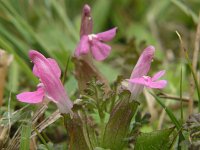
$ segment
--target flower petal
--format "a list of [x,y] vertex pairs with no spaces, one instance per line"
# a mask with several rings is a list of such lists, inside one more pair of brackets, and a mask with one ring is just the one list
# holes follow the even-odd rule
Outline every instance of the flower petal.
[[163,70],[158,72],[152,77],[152,81],[156,81],[157,80],[165,74],[165,70]]
[[73,107],[73,103],[70,100],[64,88],[60,79],[56,73],[55,75],[55,66],[53,65],[54,67],[50,66],[52,65],[47,58],[46,58],[40,53],[34,50],[29,51],[29,55],[32,61],[36,67],[37,69],[37,73],[39,76],[41,83],[43,83],[45,90],[45,94],[52,98],[55,101],[61,105],[65,106],[67,108],[64,110],[59,110],[63,113],[68,113],[71,108]]
[[[143,76],[146,76],[149,71],[153,57],[154,56],[155,48],[152,46],[147,46],[149,47],[145,48],[133,70],[131,75],[130,79],[139,78]],[[142,91],[144,87],[145,86],[141,85],[131,83],[128,88],[131,92],[132,98],[136,98]]]
[[115,28],[113,28],[107,31],[96,34],[97,38],[101,41],[105,41],[106,42],[111,40],[115,37],[117,28],[116,26]]
[[95,59],[98,61],[101,61],[105,59],[109,54],[111,50],[111,47],[110,46],[103,43],[95,39],[93,39],[92,42],[91,51],[94,58]]
[[128,81],[131,83],[144,85],[148,85],[147,84],[146,80],[142,77],[140,78],[129,79]]
[[37,77],[39,77],[39,75],[38,70],[36,65],[34,65],[33,67],[33,71],[32,69],[34,75]]
[[45,94],[44,88],[42,87],[38,87],[38,89],[36,91],[32,92],[24,92],[20,94],[17,95],[17,99],[22,102],[29,103],[33,103],[31,104],[43,102],[42,101]]
[[[51,58],[47,58],[47,59],[49,63],[49,65],[52,69],[55,75],[57,75],[57,76],[59,79],[61,75],[61,71],[59,67],[59,66],[55,60]],[[38,70],[36,65],[34,65],[33,68],[33,72],[35,76],[40,77],[39,74]]]
[[93,23],[92,19],[91,14],[90,15],[91,10],[90,6],[86,4],[87,5],[84,5],[82,12],[82,16],[81,25],[80,34],[81,38],[82,36],[91,34],[93,29]]
[[138,61],[137,62],[137,63],[134,68],[131,75],[131,79],[134,78],[141,77],[147,75],[147,74],[149,71],[153,57],[154,56],[155,48],[152,46],[147,46],[149,47],[145,48],[143,52],[140,56]]
[[69,113],[72,114],[73,113],[71,109],[73,106],[71,101],[68,97],[68,99],[62,99],[62,101],[60,101],[57,103],[56,104],[60,112],[61,113],[65,113],[65,114]]
[[161,89],[165,87],[167,85],[167,81],[165,80],[160,80],[155,82],[151,82],[146,86],[152,88]]
[[50,66],[54,72],[55,74],[55,76],[56,74],[59,79],[61,76],[61,68],[60,70],[59,66],[55,60],[51,58],[47,58],[47,59],[49,62]]
[[85,36],[82,36],[78,45],[75,51],[75,55],[76,57],[80,57],[80,56],[88,53],[90,48],[89,40],[87,35],[83,35]]

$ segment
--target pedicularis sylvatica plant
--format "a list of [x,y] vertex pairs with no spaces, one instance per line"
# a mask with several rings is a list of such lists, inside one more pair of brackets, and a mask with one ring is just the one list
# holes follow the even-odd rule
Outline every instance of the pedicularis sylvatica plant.
[[[151,92],[155,90],[161,90],[167,86],[167,81],[159,78],[163,77],[166,71],[162,70],[155,73],[152,77],[148,76],[155,51],[154,46],[149,46],[144,49],[140,55],[136,64],[133,64],[133,69],[129,79],[124,78],[120,76],[118,78],[111,86],[105,77],[95,65],[95,61],[103,61],[112,53],[112,49],[107,42],[108,42],[115,38],[118,28],[114,27],[103,32],[97,33],[93,33],[93,21],[90,6],[87,5],[83,6],[80,34],[80,39],[76,46],[72,60],[74,63],[75,69],[74,74],[78,84],[78,94],[71,100],[61,80],[61,70],[55,59],[47,58],[37,50],[29,50],[29,57],[33,65],[32,73],[40,80],[35,91],[23,92],[16,95],[17,100],[24,103],[33,104],[40,104],[48,106],[55,104],[59,111],[59,115],[62,116],[64,124],[63,128],[66,129],[68,137],[66,140],[69,149],[74,150],[99,150],[108,149],[112,150],[133,149],[146,150],[157,149],[162,149],[181,148],[181,142],[185,141],[185,136],[183,133],[183,128],[190,130],[192,126],[187,125],[183,126],[170,111],[163,104],[157,96]],[[145,87],[165,109],[170,118],[174,124],[171,128],[145,133],[140,133],[140,127],[148,122],[150,117],[149,114],[141,115],[138,111],[141,102],[139,96],[143,91]],[[42,130],[36,131],[38,135]]]

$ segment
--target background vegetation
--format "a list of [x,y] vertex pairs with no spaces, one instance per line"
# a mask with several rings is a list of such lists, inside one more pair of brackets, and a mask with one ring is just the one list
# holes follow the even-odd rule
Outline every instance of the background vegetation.
[[[17,101],[15,95],[24,90],[33,90],[38,81],[33,75],[31,70],[32,66],[28,57],[28,50],[35,49],[47,56],[56,59],[64,73],[68,59],[73,56],[74,50],[79,39],[79,32],[82,8],[85,3],[91,5],[94,24],[94,33],[100,32],[116,26],[118,27],[117,37],[112,42],[112,52],[109,58],[102,63],[95,62],[99,69],[108,79],[111,85],[118,75],[122,75],[127,79],[130,75],[132,70],[140,54],[145,46],[150,45],[154,45],[156,49],[156,56],[151,68],[150,75],[154,74],[157,70],[165,69],[166,73],[165,77],[168,81],[168,86],[162,91],[156,91],[161,97],[165,97],[161,100],[167,107],[171,109],[178,119],[181,119],[180,90],[184,99],[183,106],[183,120],[186,121],[190,113],[197,113],[197,94],[195,90],[195,86],[189,86],[193,83],[191,73],[186,59],[184,53],[180,48],[179,39],[175,31],[178,31],[181,36],[190,58],[191,62],[195,63],[195,71],[199,76],[199,61],[194,62],[194,59],[200,60],[198,55],[193,55],[196,43],[200,42],[196,39],[197,26],[199,21],[200,0],[97,0],[42,0],[0,0],[0,48],[6,51],[14,57],[8,69],[6,82],[3,99],[0,99],[3,103],[0,107],[0,118],[6,117],[8,113],[13,112],[26,105]],[[145,124],[141,129],[142,132],[149,132],[158,129],[172,127],[172,123],[165,113],[164,109],[159,105],[149,93],[145,91],[139,100],[141,103],[139,110],[142,114],[151,113],[150,123]],[[56,123],[52,124],[42,133],[48,141],[51,141],[57,149],[66,147],[66,131],[62,129],[62,121],[58,120]],[[73,75],[74,66],[70,58],[65,85],[65,86],[72,99],[76,99],[77,87],[77,83]],[[20,113],[11,120],[13,125],[10,131],[10,138],[15,133],[19,125],[24,123],[29,119],[28,114],[34,110],[36,106],[29,106],[24,113]],[[45,113],[46,117],[56,109],[53,105],[49,105],[50,108]],[[182,73],[182,86],[180,86],[181,75]],[[27,130],[25,126],[22,130]]]

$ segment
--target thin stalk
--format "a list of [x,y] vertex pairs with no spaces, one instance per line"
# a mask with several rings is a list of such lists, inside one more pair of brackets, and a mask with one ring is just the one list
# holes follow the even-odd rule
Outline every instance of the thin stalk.
[[[182,126],[177,132],[175,135],[173,141],[172,139],[172,143],[169,148],[170,148],[170,150],[174,149],[173,148],[174,143],[175,144],[177,136],[180,135],[183,128]],[[180,139],[180,138],[179,137],[179,139]]]
[[[181,100],[180,97],[180,95],[178,96],[164,95],[158,95],[160,94],[156,95],[160,97],[160,98],[164,98],[168,100],[172,100],[179,101]],[[189,98],[186,98],[182,97],[182,100],[183,102],[188,103],[189,102]],[[195,100],[193,101],[194,105],[198,105],[198,100]]]
[[181,70],[180,81],[180,95],[181,109],[181,123],[183,123],[183,105],[182,92],[182,68],[181,66]]
[[[90,143],[92,150],[93,148],[94,150],[93,145],[91,141],[89,130],[89,123],[88,122],[86,110],[83,110],[84,121],[87,135],[89,143]],[[92,138],[92,140],[93,140],[93,139]]]
[[59,4],[55,1],[51,1],[51,3],[57,13],[60,18],[64,23],[68,31],[72,38],[73,38],[74,42],[77,42],[79,39],[79,37],[75,28],[74,27],[74,26],[71,22],[69,18],[66,13],[65,11],[64,13],[64,9],[61,9],[60,4]]
[[96,87],[94,87],[95,91],[95,98],[97,102],[97,104],[96,102],[97,108],[99,115],[101,123],[102,125],[104,122],[104,116],[100,106],[100,101],[98,95],[98,89],[97,91]]
[[68,69],[69,65],[70,55],[67,60],[67,61],[66,67],[62,78],[62,82],[64,85],[65,82]]
[[101,105],[100,104],[101,100],[100,100],[98,95],[98,91],[94,85],[95,93],[96,105],[100,119],[100,132],[101,130],[100,134],[101,133],[99,137],[100,141],[101,144],[103,140],[105,127],[104,122],[104,118],[105,116],[101,108]]
[[[181,131],[182,127],[182,126],[175,116],[170,109],[168,109],[160,99],[160,98],[153,94],[154,93],[149,93],[153,96],[154,96],[154,97],[159,104],[164,108],[170,119],[174,124],[179,132],[180,131]],[[185,141],[185,138],[182,133],[182,132],[180,132],[179,137],[179,143],[181,143],[184,139]],[[180,148],[178,145],[178,150]]]
[[50,150],[50,149],[48,145],[45,140],[39,132],[34,126],[33,128],[34,130],[37,134],[40,139],[48,150]]
[[180,42],[182,51],[183,50],[184,51],[186,59],[188,63],[188,65],[192,74],[193,78],[195,82],[195,85],[197,89],[198,98],[199,102],[198,105],[199,113],[200,111],[200,91],[198,82],[197,77],[195,73],[194,68],[193,69],[192,64],[190,60],[187,52],[183,45],[183,43],[180,35],[176,30],[176,34],[178,35]]
[[[117,98],[117,94],[115,93],[111,101],[110,110],[111,113],[112,111],[112,110],[115,104]],[[116,93],[116,90],[115,91]]]
[[181,127],[181,124],[180,123],[170,109],[168,109],[160,99],[159,97],[158,97],[154,94],[150,92],[150,93],[155,99],[165,110],[172,122],[173,122],[177,129],[178,131]]

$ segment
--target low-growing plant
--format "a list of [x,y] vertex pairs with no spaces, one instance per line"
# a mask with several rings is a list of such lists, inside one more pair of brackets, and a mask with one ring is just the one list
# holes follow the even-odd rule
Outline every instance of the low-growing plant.
[[[13,53],[15,59],[28,71],[23,76],[28,76],[32,79],[33,83],[37,83],[36,91],[21,92],[9,95],[8,106],[8,110],[3,112],[0,121],[0,149],[13,150],[18,149],[22,150],[35,149],[47,150],[56,149],[85,150],[121,150],[125,149],[146,150],[192,149],[200,149],[200,117],[199,113],[194,113],[185,121],[183,117],[182,79],[182,68],[180,75],[180,99],[180,105],[181,117],[179,117],[163,102],[162,98],[167,97],[162,91],[171,82],[160,78],[164,76],[169,70],[162,70],[154,74],[152,77],[148,75],[151,68],[152,60],[156,61],[155,54],[156,50],[154,46],[148,46],[138,55],[137,60],[131,73],[129,78],[118,75],[117,79],[111,84],[98,66],[106,60],[112,52],[111,47],[108,42],[114,39],[120,27],[114,27],[106,31],[98,33],[93,33],[93,19],[90,6],[85,3],[82,12],[80,35],[80,39],[71,58],[66,59],[66,64],[62,64],[61,66],[66,66],[64,73],[56,60],[51,57],[55,54],[51,51],[49,56],[44,49],[45,45],[40,42],[39,36],[34,34],[26,23],[17,15],[15,19],[10,15],[11,19],[17,20],[22,24],[17,27],[23,27],[29,30],[32,38],[39,43],[41,50],[29,50],[29,58],[33,65],[32,74],[26,63],[24,63],[16,52],[12,51],[13,48],[4,42],[0,42],[5,44],[9,52]],[[144,128],[150,123],[151,114],[142,112],[143,102],[140,97],[145,89],[145,95],[154,99],[162,107],[161,114],[166,113],[171,123],[170,127],[147,132],[143,132]],[[180,42],[180,47],[186,57],[190,72],[192,73],[194,90],[197,89],[198,101],[198,106],[200,106],[199,87],[199,83],[196,71],[193,64],[190,60],[186,49],[179,33],[177,32]],[[78,84],[77,89],[72,96],[67,91],[72,83],[65,85],[65,79],[69,78],[68,74],[69,60],[74,66],[74,71],[69,75],[74,76]],[[10,108],[12,104],[11,99],[17,99],[18,103],[28,103],[23,107],[11,113]],[[15,9],[9,6],[7,2],[3,1],[1,6],[5,6],[4,10],[8,10],[15,15]],[[7,69],[8,65],[3,66],[1,60],[4,60],[3,51],[0,51],[0,68]],[[63,18],[63,12],[59,10],[56,2],[52,2],[54,8]],[[72,30],[68,33],[75,39],[79,36]],[[55,144],[52,139],[63,142],[63,145]],[[173,2],[182,8],[182,4],[174,0]],[[51,128],[47,135],[44,131]],[[190,13],[195,21],[196,19],[193,13]],[[125,58],[125,62],[133,61]],[[24,37],[29,37],[25,32]],[[65,22],[69,28],[71,25]],[[55,58],[59,58],[58,54]]]

